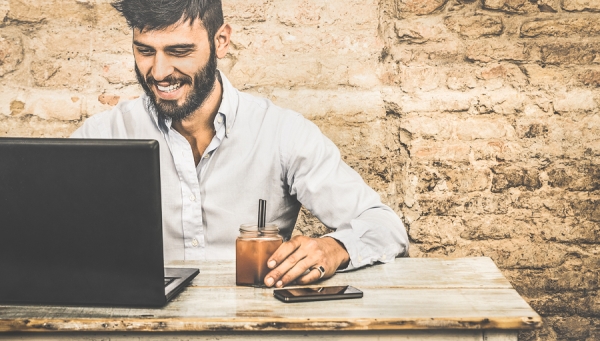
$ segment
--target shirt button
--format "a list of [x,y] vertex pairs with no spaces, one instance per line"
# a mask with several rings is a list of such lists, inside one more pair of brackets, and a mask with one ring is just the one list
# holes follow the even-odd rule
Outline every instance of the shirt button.
[[217,123],[221,124],[222,122],[222,118],[220,117],[217,118]]
[[191,194],[189,198],[191,202],[192,201],[195,201],[196,199],[195,195]]
[[194,238],[192,241],[192,246],[197,247],[199,245],[198,240]]

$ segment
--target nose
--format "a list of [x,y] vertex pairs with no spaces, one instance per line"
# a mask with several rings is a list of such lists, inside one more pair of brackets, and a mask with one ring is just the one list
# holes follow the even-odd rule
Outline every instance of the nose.
[[155,81],[159,82],[165,79],[165,78],[173,73],[174,69],[169,60],[168,56],[162,53],[157,53],[155,56],[154,61],[151,72],[153,77]]

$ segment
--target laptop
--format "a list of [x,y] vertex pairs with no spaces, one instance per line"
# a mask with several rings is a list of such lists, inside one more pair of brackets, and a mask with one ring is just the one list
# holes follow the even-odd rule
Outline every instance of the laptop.
[[0,138],[0,304],[98,305],[103,306],[158,307],[164,305],[186,287],[198,273],[198,269],[164,268],[162,228],[159,145],[155,140],[72,139],[37,138]]

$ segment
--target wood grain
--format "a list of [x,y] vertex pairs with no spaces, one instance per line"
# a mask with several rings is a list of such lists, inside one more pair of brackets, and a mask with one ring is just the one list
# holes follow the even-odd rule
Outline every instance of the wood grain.
[[489,258],[464,258],[460,259],[398,259],[394,263],[378,265],[357,271],[341,273],[319,284],[324,285],[351,284],[363,290],[365,296],[360,299],[296,303],[282,303],[272,296],[273,289],[235,286],[234,262],[172,264],[200,267],[201,272],[194,282],[169,304],[161,309],[16,305],[0,307],[0,332],[45,332],[52,331],[75,332],[207,332],[352,331],[435,330],[513,330],[539,328],[542,320],[515,291]]

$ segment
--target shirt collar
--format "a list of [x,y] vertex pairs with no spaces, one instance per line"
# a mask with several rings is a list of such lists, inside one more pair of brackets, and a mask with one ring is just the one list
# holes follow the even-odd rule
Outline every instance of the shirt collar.
[[[215,121],[220,117],[225,121],[225,138],[230,134],[234,124],[237,112],[238,94],[236,90],[225,76],[220,70],[218,70],[223,90],[221,103],[219,107],[217,115],[215,117]],[[172,124],[172,119],[168,117],[159,117],[155,107],[148,95],[144,94],[142,97],[144,102],[144,105],[148,112],[159,129],[164,133],[168,133]]]

